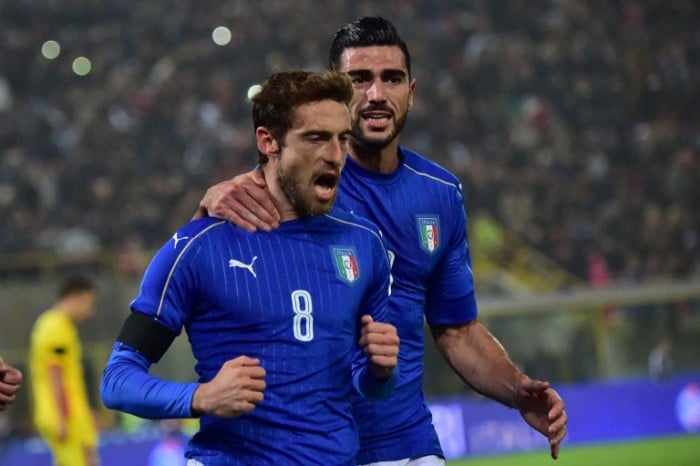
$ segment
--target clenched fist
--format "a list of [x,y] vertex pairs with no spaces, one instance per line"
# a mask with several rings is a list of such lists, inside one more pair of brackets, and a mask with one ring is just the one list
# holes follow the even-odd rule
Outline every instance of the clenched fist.
[[266,373],[259,360],[245,356],[241,356],[225,362],[217,374],[211,381],[201,384],[194,393],[192,404],[192,412],[196,417],[204,413],[220,417],[237,417],[252,411],[264,398],[263,392],[266,387],[265,379]]
[[374,377],[380,380],[388,379],[398,363],[399,345],[399,339],[396,328],[392,324],[377,322],[373,321],[372,317],[368,315],[364,315],[361,319],[361,334],[359,342],[360,347],[364,350],[369,362],[369,368]]
[[5,411],[6,406],[14,402],[16,395],[15,395],[21,386],[22,380],[22,374],[19,370],[8,364],[7,365],[1,357],[0,359],[0,411]]

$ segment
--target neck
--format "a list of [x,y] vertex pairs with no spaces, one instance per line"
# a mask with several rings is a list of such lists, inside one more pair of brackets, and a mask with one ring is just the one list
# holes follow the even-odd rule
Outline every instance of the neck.
[[356,163],[365,169],[383,174],[390,174],[394,172],[398,169],[400,161],[398,148],[399,144],[397,137],[386,146],[381,148],[364,145],[360,145],[357,141],[351,141],[349,148],[349,154]]
[[294,210],[291,204],[284,193],[279,186],[277,177],[274,172],[274,162],[271,160],[262,167],[265,178],[272,200],[280,215],[280,222],[290,221],[298,218],[297,214]]
[[76,323],[78,319],[74,311],[74,307],[70,301],[70,299],[64,299],[58,301],[54,304],[54,308],[67,317],[73,322]]

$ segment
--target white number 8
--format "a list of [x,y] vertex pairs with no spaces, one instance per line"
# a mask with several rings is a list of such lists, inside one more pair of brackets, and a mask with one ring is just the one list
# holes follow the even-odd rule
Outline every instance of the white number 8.
[[310,293],[305,290],[294,290],[291,295],[292,302],[294,313],[295,313],[293,325],[294,337],[300,341],[307,342],[313,340],[313,319],[312,315],[313,307]]

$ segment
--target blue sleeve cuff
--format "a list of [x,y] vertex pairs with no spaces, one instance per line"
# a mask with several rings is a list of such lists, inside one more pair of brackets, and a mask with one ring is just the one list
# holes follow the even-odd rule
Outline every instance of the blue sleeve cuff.
[[364,397],[369,400],[376,400],[388,397],[395,387],[399,378],[399,367],[397,366],[392,372],[389,378],[385,380],[379,380],[373,376],[366,366],[354,374],[354,384],[357,391]]

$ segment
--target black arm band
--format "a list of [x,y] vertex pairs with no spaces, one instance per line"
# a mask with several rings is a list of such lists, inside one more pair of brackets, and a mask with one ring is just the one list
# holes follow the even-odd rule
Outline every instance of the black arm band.
[[177,335],[174,331],[166,327],[151,316],[148,316],[139,312],[131,312],[124,323],[117,339],[120,342],[130,346],[156,364],[167,350]]

